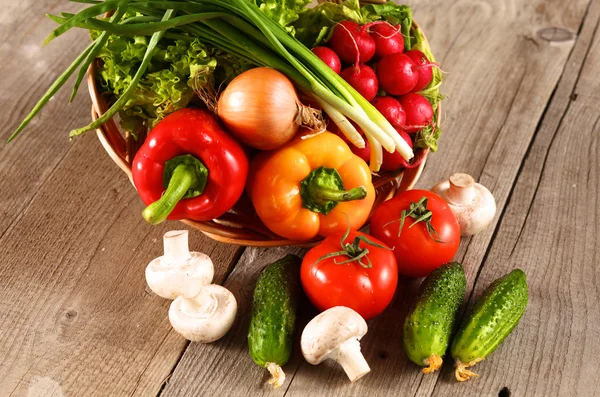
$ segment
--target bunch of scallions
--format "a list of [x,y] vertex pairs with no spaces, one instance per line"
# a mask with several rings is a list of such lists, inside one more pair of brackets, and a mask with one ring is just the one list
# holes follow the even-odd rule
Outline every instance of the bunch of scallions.
[[[97,128],[115,116],[126,103],[146,71],[158,42],[164,37],[196,37],[205,44],[257,65],[271,67],[285,74],[302,92],[316,100],[332,120],[350,141],[359,148],[365,148],[365,140],[349,120],[353,121],[363,130],[371,148],[371,169],[378,172],[383,156],[382,148],[390,152],[398,151],[407,161],[413,157],[412,150],[391,125],[370,103],[299,41],[292,37],[279,25],[263,14],[256,5],[245,0],[174,0],[170,1],[152,0],[72,0],[90,5],[77,14],[63,13],[59,16],[48,16],[60,25],[46,39],[45,44],[75,27],[102,32],[62,74],[53,84],[8,140],[9,142],[19,134],[76,70],[79,70],[72,94],[73,99],[90,65],[98,55],[111,34],[123,36],[151,36],[142,61],[129,86],[103,115],[87,126],[70,131],[72,137]],[[103,18],[104,13],[115,11],[110,18]],[[127,12],[134,17],[123,18]]]

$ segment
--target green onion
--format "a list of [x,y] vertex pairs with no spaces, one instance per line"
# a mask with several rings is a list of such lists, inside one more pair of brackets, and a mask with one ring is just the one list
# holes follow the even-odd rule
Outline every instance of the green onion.
[[[70,102],[73,101],[77,93],[79,87],[82,81],[86,74],[90,64],[95,60],[102,49],[105,45],[109,37],[109,33],[105,31],[95,40],[93,47],[86,57],[79,70],[76,81],[73,88],[71,97],[70,98]],[[117,10],[111,19],[111,22],[120,21],[126,11],[126,8],[122,7],[117,9]]]
[[[391,152],[398,150],[407,161],[413,156],[412,150],[383,116],[361,95],[300,42],[290,35],[279,25],[263,14],[257,6],[248,0],[174,0],[168,1],[146,0],[107,0],[102,2],[93,0],[75,0],[91,5],[77,14],[48,15],[52,20],[60,24],[46,39],[45,44],[74,27],[100,31],[99,37],[57,80],[19,127],[9,140],[16,136],[64,83],[76,68],[80,68],[71,98],[73,98],[89,66],[97,56],[111,34],[127,36],[152,36],[141,64],[129,86],[105,114],[87,126],[71,131],[70,137],[98,127],[113,117],[127,102],[148,67],[156,46],[162,37],[175,37],[198,38],[205,44],[257,65],[275,68],[292,80],[301,91],[317,100],[352,143],[364,147],[364,140],[350,121],[354,121],[363,131],[372,148],[372,169],[378,171],[382,158],[382,147]],[[111,19],[97,17],[111,10],[117,10]],[[138,14],[123,20],[123,16],[129,11]]]

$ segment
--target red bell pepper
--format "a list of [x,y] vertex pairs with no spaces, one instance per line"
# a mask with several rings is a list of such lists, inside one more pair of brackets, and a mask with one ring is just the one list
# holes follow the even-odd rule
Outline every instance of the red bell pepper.
[[166,117],[152,130],[134,158],[132,170],[134,184],[147,207],[143,212],[143,216],[150,224],[157,224],[165,220],[191,219],[198,221],[206,221],[219,217],[233,207],[243,192],[248,171],[248,159],[242,147],[223,130],[213,115],[203,110],[187,108],[173,113]]

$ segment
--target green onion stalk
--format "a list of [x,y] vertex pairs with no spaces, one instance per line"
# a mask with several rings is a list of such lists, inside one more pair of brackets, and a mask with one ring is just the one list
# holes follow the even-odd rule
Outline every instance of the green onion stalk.
[[[151,36],[142,61],[130,84],[106,112],[89,125],[70,131],[71,138],[99,127],[119,112],[130,98],[140,80],[146,71],[158,43],[164,37],[195,37],[207,45],[259,66],[272,67],[289,77],[301,91],[315,99],[352,143],[358,147],[365,147],[364,139],[350,121],[354,121],[363,131],[371,147],[371,167],[373,171],[378,171],[382,161],[382,147],[389,152],[398,151],[407,161],[413,157],[412,150],[391,125],[367,100],[300,42],[260,11],[256,5],[245,0],[187,0],[171,1],[149,0],[73,0],[90,5],[76,14],[48,15],[60,25],[46,38],[45,44],[74,28],[80,28],[102,32],[54,83],[8,140],[8,143],[19,134],[75,71],[79,69],[71,96],[73,100],[89,66],[106,43],[111,34],[123,36]],[[115,11],[111,18],[102,18],[103,13]],[[136,13],[134,17],[122,18],[128,11]]]

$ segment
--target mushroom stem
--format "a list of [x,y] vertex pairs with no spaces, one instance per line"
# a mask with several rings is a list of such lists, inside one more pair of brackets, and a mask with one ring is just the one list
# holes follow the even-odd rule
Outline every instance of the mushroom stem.
[[477,195],[477,191],[474,187],[475,183],[474,179],[470,175],[462,173],[454,173],[449,179],[449,187],[447,193],[447,197],[452,203],[466,205],[472,203]]
[[207,288],[200,288],[195,296],[189,296],[186,292],[188,291],[183,291],[183,296],[184,298],[181,303],[181,310],[190,317],[199,318],[203,318],[203,319],[212,317],[215,313],[218,307],[218,299],[213,294],[209,292]]
[[177,231],[169,231],[163,236],[164,250],[164,257],[168,264],[174,265],[183,263],[191,259],[188,243],[188,230],[179,230]]
[[336,361],[341,365],[348,376],[351,382],[353,382],[370,372],[370,368],[363,356],[360,349],[360,344],[358,340],[352,337],[340,345],[337,350],[338,355]]

